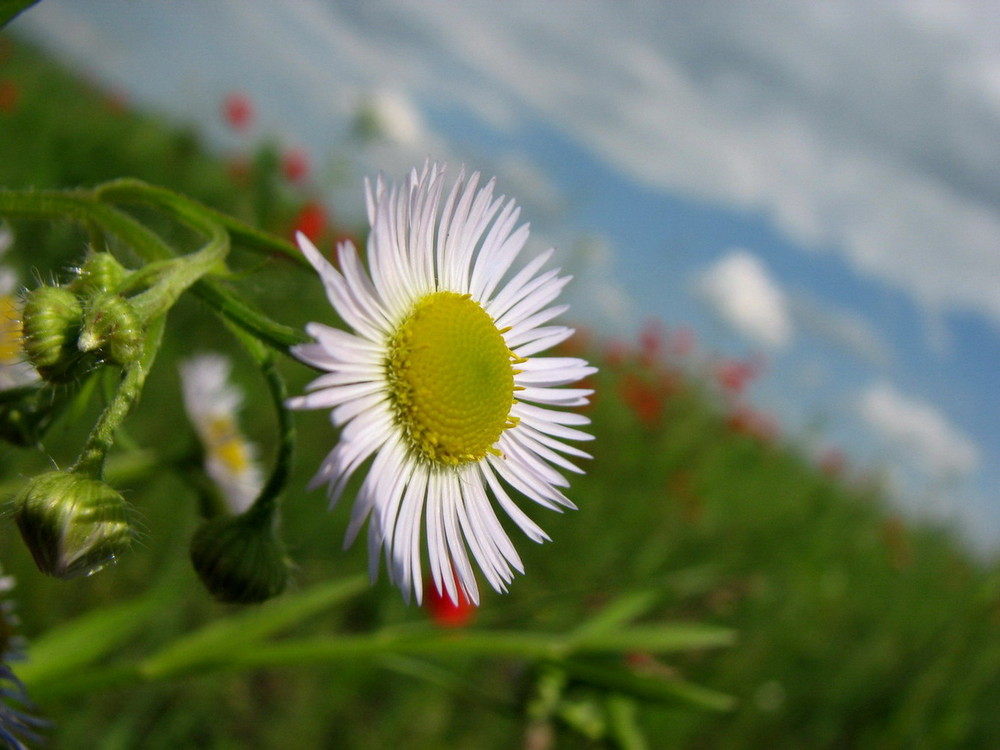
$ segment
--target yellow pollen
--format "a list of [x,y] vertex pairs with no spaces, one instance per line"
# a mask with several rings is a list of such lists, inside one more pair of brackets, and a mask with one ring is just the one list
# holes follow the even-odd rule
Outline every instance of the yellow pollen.
[[23,359],[22,352],[22,330],[17,301],[10,295],[5,295],[0,298],[0,365],[8,365],[13,364]]
[[242,473],[249,468],[251,461],[247,443],[239,433],[232,420],[224,417],[214,417],[207,423],[206,436],[207,449],[210,455],[222,462],[230,470],[236,474]]
[[487,312],[469,296],[447,291],[430,293],[418,300],[390,340],[386,364],[391,400],[398,422],[415,454],[437,465],[452,466],[480,460],[489,453],[500,455],[495,446],[502,432],[517,424],[517,418],[509,416],[515,388],[513,363],[518,359],[507,347],[502,335]]

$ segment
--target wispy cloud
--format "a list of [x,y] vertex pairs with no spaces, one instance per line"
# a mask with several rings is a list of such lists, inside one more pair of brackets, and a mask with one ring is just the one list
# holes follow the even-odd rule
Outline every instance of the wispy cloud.
[[893,359],[892,347],[878,332],[873,324],[860,315],[852,311],[819,303],[801,292],[789,296],[789,308],[795,321],[803,330],[867,364],[883,369],[889,368]]
[[908,469],[930,480],[941,481],[964,477],[977,468],[980,461],[980,451],[975,442],[957,428],[934,406],[924,401],[904,395],[888,382],[880,381],[871,385],[860,394],[857,402],[860,415],[884,442],[895,458],[902,460]]
[[[85,37],[88,61],[110,68],[151,69],[168,65],[195,97],[211,79],[254,85],[259,97],[275,100],[260,116],[280,119],[302,144],[318,146],[346,123],[367,94],[391,86],[420,107],[457,108],[511,132],[535,117],[561,129],[637,180],[732,207],[762,211],[796,242],[842,252],[856,269],[903,290],[930,309],[968,308],[1000,322],[1000,218],[995,210],[1000,195],[1000,75],[1000,16],[990,4],[949,0],[845,0],[834,5],[777,0],[767,6],[721,1],[622,5],[604,0],[567,0],[513,5],[474,0],[458,5],[442,0],[404,0],[391,4],[342,4],[312,0],[278,4],[263,0],[231,0],[199,8],[202,28],[226,28],[227,34],[208,37],[192,29],[190,9],[95,0],[86,4],[49,0],[17,22],[19,27],[42,29],[70,52]],[[114,33],[84,18],[115,17]],[[161,40],[130,51],[127,41],[141,37]],[[416,151],[443,146],[437,142],[413,144]]]
[[698,282],[698,292],[712,310],[724,323],[756,344],[771,349],[781,349],[790,343],[793,333],[793,326],[788,311],[785,294],[772,278],[760,259],[745,249],[733,249],[708,269]]

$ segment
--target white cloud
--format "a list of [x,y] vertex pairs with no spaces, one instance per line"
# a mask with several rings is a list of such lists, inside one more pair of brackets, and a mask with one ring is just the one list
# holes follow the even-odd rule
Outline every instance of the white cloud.
[[715,313],[729,326],[755,343],[773,349],[783,348],[791,341],[793,330],[784,293],[772,279],[763,264],[756,256],[744,249],[733,249],[711,267],[699,280],[698,289],[701,295]]
[[[835,4],[777,0],[766,5],[718,0],[627,5],[607,0],[512,4],[478,0],[403,0],[390,4],[341,4],[312,0],[278,4],[265,0],[231,0],[199,7],[199,24],[191,24],[187,5],[47,0],[14,24],[56,38],[66,54],[142,79],[137,93],[162,100],[179,95],[154,79],[185,82],[188,103],[220,96],[213,86],[253,85],[261,99],[269,98],[296,140],[322,151],[351,116],[362,93],[390,86],[407,94],[416,107],[475,112],[486,123],[514,131],[535,116],[561,129],[630,175],[652,185],[735,208],[763,212],[794,240],[843,253],[856,269],[906,292],[932,310],[969,309],[1000,322],[1000,172],[1000,17],[992,3],[972,0],[844,0]],[[422,142],[413,149],[420,156],[443,144]]]
[[888,445],[891,451],[904,461],[908,469],[932,480],[945,480],[969,475],[980,463],[980,451],[974,442],[948,421],[946,417],[931,404],[903,395],[887,382],[881,381],[871,385],[861,393],[858,399],[858,410],[863,419]]
[[868,320],[854,312],[822,305],[803,295],[797,294],[790,297],[789,307],[796,323],[810,333],[869,364],[884,369],[890,365],[893,358],[891,347]]
[[998,91],[1000,19],[987,4],[856,0],[831,5],[778,0],[763,13],[759,5],[723,1],[631,6],[628,13],[614,2],[575,2],[571,13],[562,2],[521,5],[414,0],[395,4],[391,13],[372,6],[361,12],[329,7],[328,14],[378,46],[382,55],[368,55],[371,75],[396,75],[426,99],[475,111],[488,122],[517,127],[515,112],[527,111],[555,124],[637,179],[734,207],[764,211],[795,240],[842,251],[856,268],[900,288],[929,306],[969,308],[999,320],[1000,220],[993,209],[1000,197],[1000,182],[990,165],[1000,162],[1000,97]]

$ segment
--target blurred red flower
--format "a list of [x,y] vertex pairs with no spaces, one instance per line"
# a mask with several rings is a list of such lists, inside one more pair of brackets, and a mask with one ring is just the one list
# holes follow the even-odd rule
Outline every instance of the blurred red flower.
[[769,415],[745,405],[737,405],[726,419],[726,426],[730,431],[758,439],[761,443],[772,443],[778,438],[779,430],[776,420]]
[[293,240],[296,233],[300,231],[308,237],[312,242],[317,243],[322,235],[327,231],[328,223],[326,212],[322,205],[316,201],[307,201],[300,209],[296,216],[293,224],[292,235]]
[[226,122],[232,129],[239,132],[245,131],[251,124],[254,116],[253,104],[248,96],[240,92],[232,92],[225,97],[223,104],[223,115]]
[[628,357],[629,347],[627,343],[619,339],[612,339],[604,344],[604,358],[607,366],[613,368],[623,365]]
[[688,326],[683,326],[668,333],[667,344],[667,352],[669,357],[674,358],[683,358],[689,356],[694,350],[696,346],[696,336],[694,330]]
[[307,154],[302,149],[291,149],[283,155],[281,164],[283,175],[289,182],[296,183],[306,178],[309,172],[309,162]]
[[7,79],[2,79],[0,82],[0,111],[8,114],[16,110],[19,99],[20,91],[16,83]]
[[446,628],[459,628],[470,624],[475,617],[477,608],[466,598],[460,587],[458,589],[459,603],[457,604],[451,600],[446,591],[440,594],[435,585],[429,581],[425,587],[426,595],[425,606],[431,618],[436,625]]
[[639,346],[640,362],[647,367],[651,367],[661,362],[665,351],[666,333],[665,325],[660,320],[649,320],[642,328],[639,335]]
[[755,361],[728,359],[716,366],[715,371],[716,378],[723,391],[730,395],[737,396],[742,394],[750,382],[758,376],[761,366]]
[[250,184],[253,170],[251,164],[247,158],[242,156],[236,156],[229,159],[226,164],[227,173],[230,179],[239,186],[246,186]]
[[656,385],[637,375],[630,373],[625,375],[619,384],[619,394],[625,404],[644,425],[651,428],[659,426],[663,416],[665,399],[668,394],[665,388]]

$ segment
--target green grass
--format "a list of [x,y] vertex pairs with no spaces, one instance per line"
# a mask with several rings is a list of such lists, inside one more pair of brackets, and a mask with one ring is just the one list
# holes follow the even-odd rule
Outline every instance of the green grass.
[[[704,374],[662,361],[644,361],[636,345],[611,359],[602,342],[581,340],[575,345],[603,369],[594,379],[593,459],[572,486],[575,513],[530,512],[555,541],[539,547],[513,534],[528,571],[505,597],[488,592],[470,633],[519,630],[539,634],[568,632],[612,605],[642,610],[639,623],[703,623],[736,629],[736,644],[663,655],[628,653],[633,673],[654,682],[676,676],[737,699],[727,713],[640,701],[638,721],[653,748],[900,748],[989,747],[1000,734],[1000,566],[975,559],[942,529],[900,522],[872,482],[820,472],[793,444],[735,429]],[[457,647],[422,654],[364,655],[296,666],[198,671],[173,678],[115,684],[112,666],[140,661],[201,626],[233,616],[237,610],[210,601],[187,563],[187,543],[198,522],[196,492],[188,479],[195,437],[180,415],[176,359],[203,348],[234,349],[226,331],[199,302],[187,298],[172,312],[166,343],[137,411],[127,423],[128,436],[166,462],[122,484],[146,528],[140,543],[113,569],[65,583],[38,574],[11,523],[0,524],[0,559],[19,580],[16,596],[25,636],[38,643],[65,624],[147,595],[149,604],[94,633],[115,633],[129,622],[129,637],[103,651],[95,634],[89,643],[101,656],[54,685],[37,682],[40,707],[53,721],[50,748],[510,748],[547,735],[526,716],[527,698],[549,675],[537,660],[485,657]],[[126,175],[168,186],[282,235],[306,195],[282,183],[268,149],[256,156],[257,170],[248,181],[234,181],[221,161],[203,151],[194,132],[108,104],[107,96],[74,80],[30,50],[3,40],[1,78],[17,86],[17,105],[0,115],[0,185],[11,188],[74,187]],[[305,492],[304,485],[335,437],[324,414],[297,414],[301,448],[286,501],[283,534],[297,565],[293,596],[364,571],[364,549],[340,550],[347,508],[327,513],[322,492]],[[293,626],[290,635],[317,636],[424,628],[426,613],[404,604],[385,580]],[[267,271],[240,282],[256,301],[290,326],[330,316],[316,279],[287,264],[268,262]],[[71,226],[21,222],[10,258],[25,279],[56,276],[81,256],[87,239]],[[2,446],[0,480],[8,487],[44,468],[70,462],[96,406],[56,426],[39,452]],[[564,691],[562,716],[586,716],[609,698],[588,686],[593,672],[622,665],[621,655],[582,658]],[[244,424],[269,456],[274,425],[261,379],[241,357],[236,376],[249,395]],[[605,747],[556,720],[551,747]],[[311,377],[305,369],[289,361],[281,363],[294,393]],[[661,409],[658,415],[634,410],[639,391]],[[260,259],[244,254],[236,265],[253,271]],[[81,687],[97,675],[108,685]]]

